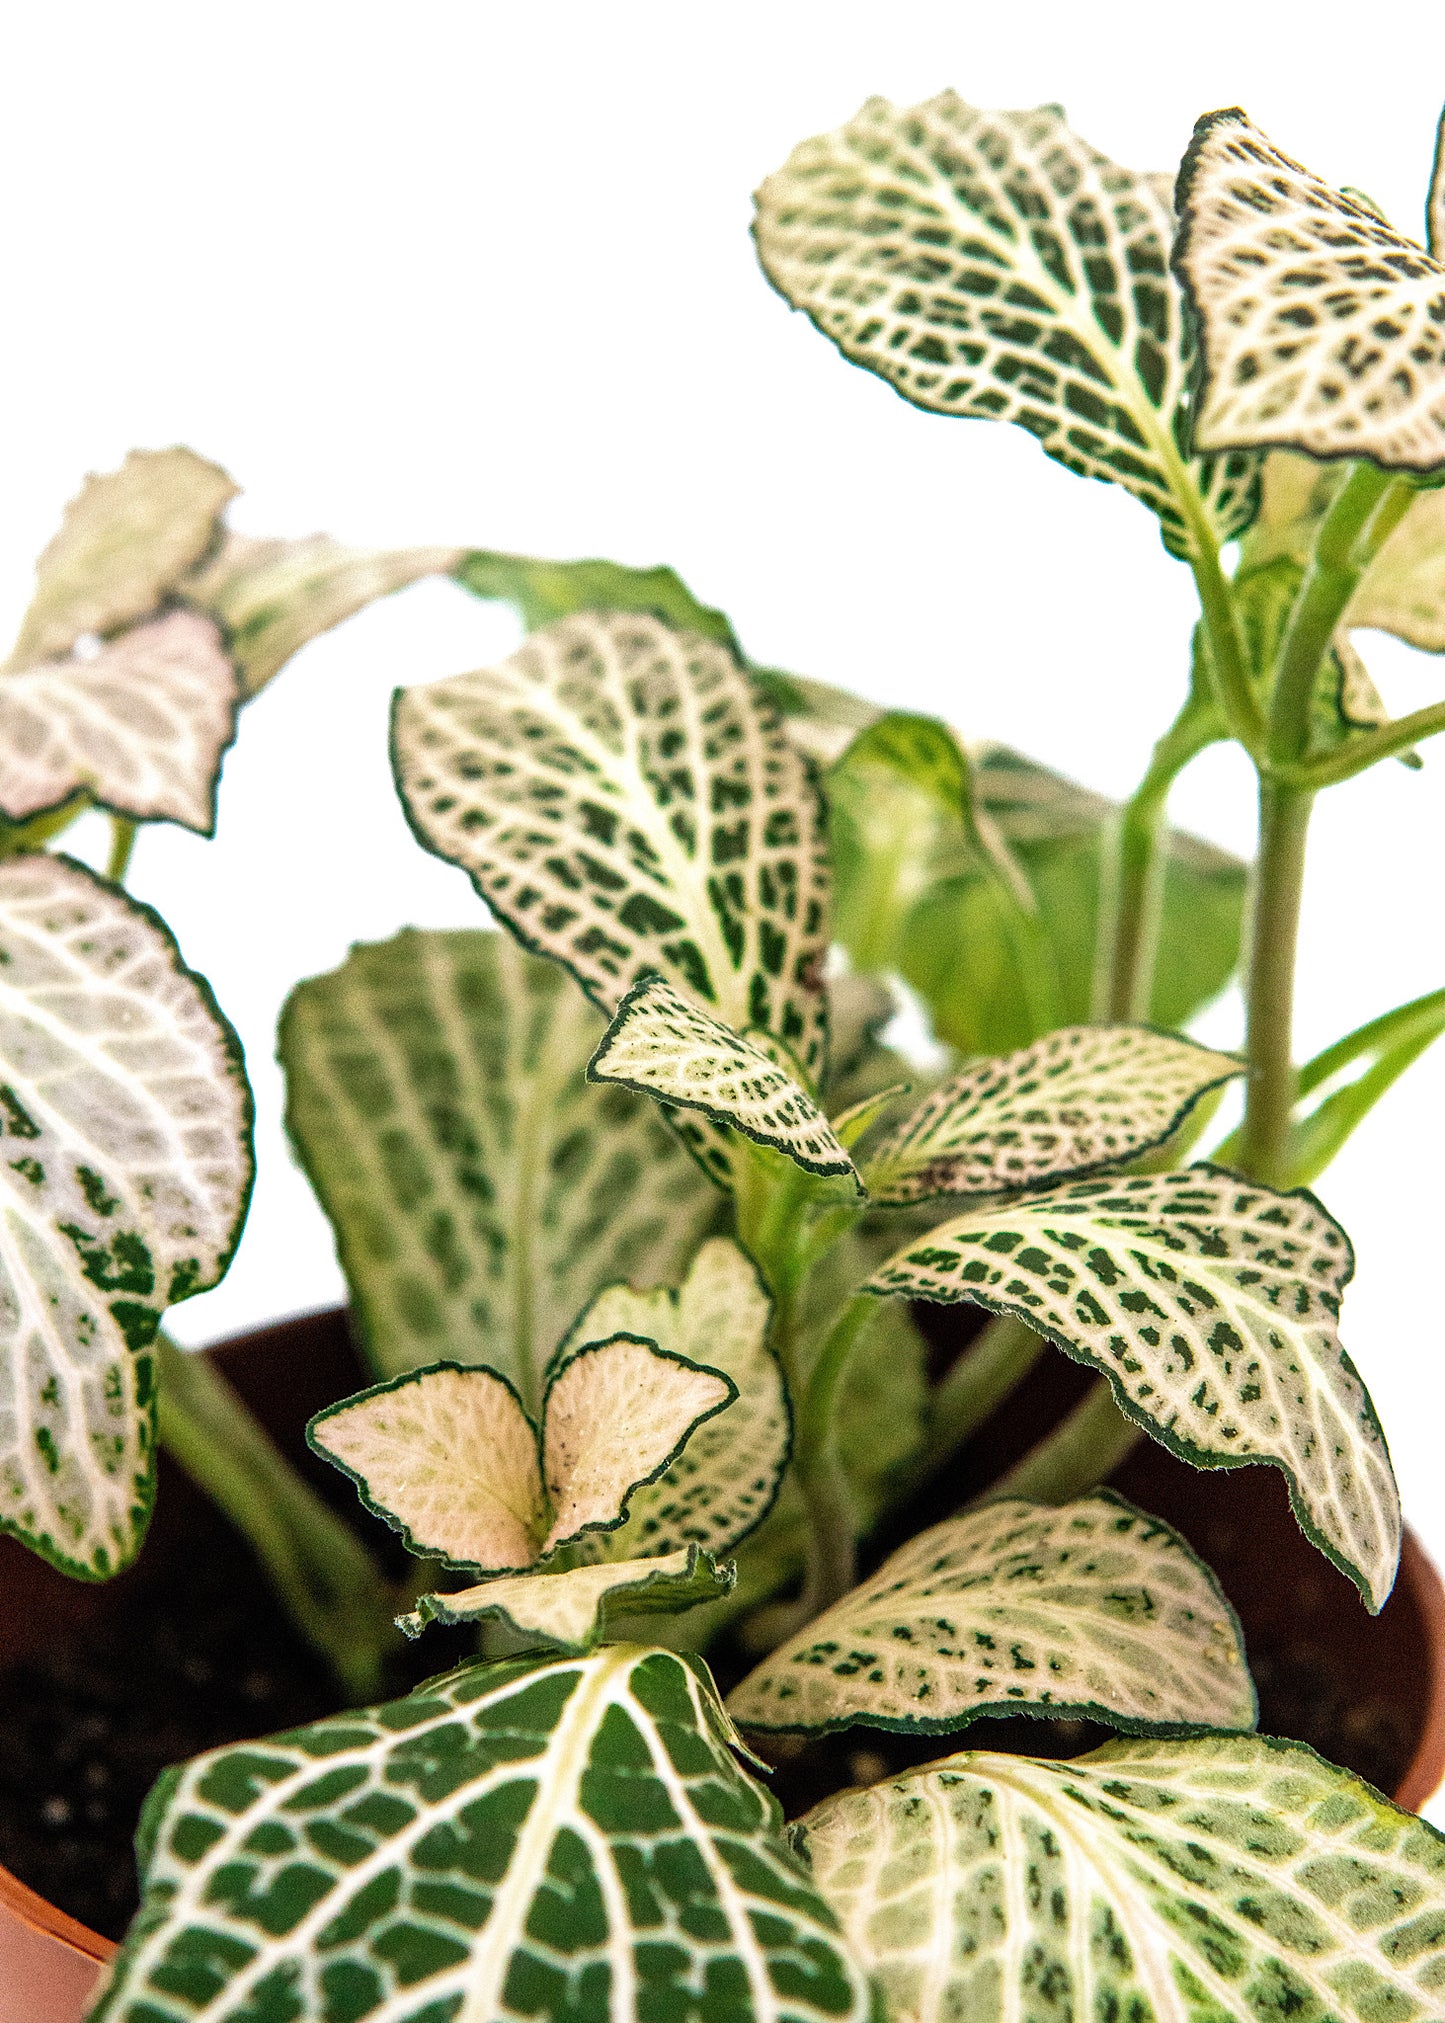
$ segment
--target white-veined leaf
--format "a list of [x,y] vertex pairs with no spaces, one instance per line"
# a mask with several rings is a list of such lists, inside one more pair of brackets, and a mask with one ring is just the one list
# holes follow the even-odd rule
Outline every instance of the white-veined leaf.
[[97,1580],[118,1572],[139,1550],[154,1495],[154,1372],[149,1348],[166,1307],[220,1281],[238,1238],[252,1185],[251,1100],[239,1043],[202,980],[187,969],[158,916],[67,858],[27,854],[0,864],[0,1156],[4,1202],[0,1220],[0,1524],[68,1573]]
[[869,1290],[943,1301],[967,1300],[1017,1315],[1108,1376],[1123,1409],[1185,1460],[1206,1467],[1268,1461],[1285,1473],[1296,1517],[1312,1540],[1355,1582],[1373,1611],[1384,1605],[1394,1579],[1400,1544],[1400,1507],[1385,1441],[1367,1391],[1338,1339],[1338,1304],[1354,1268],[1348,1238],[1308,1191],[1281,1194],[1203,1163],[1180,1172],[1079,1181],[1047,1192],[975,1207],[904,1246],[874,1274]]
[[731,1405],[739,1393],[731,1378],[630,1335],[620,1334],[581,1346],[553,1376],[547,1388],[542,1427],[543,1474],[554,1517],[542,1550],[552,1551],[587,1533],[606,1532],[621,1525],[632,1492],[641,1484],[656,1481],[675,1462],[695,1429]]
[[1426,206],[1427,248],[1435,259],[1445,259],[1445,112],[1442,113],[1437,129],[1431,180]]
[[1320,457],[1367,457],[1386,468],[1428,471],[1445,464],[1445,268],[1360,202],[1335,190],[1276,148],[1236,107],[1201,118],[1181,167],[1178,189],[1180,224],[1173,263],[1198,315],[1202,338],[1201,389],[1193,424],[1194,445],[1205,451],[1247,450],[1279,444]]
[[1169,1138],[1202,1095],[1243,1071],[1240,1061],[1178,1037],[1135,1026],[1061,1028],[1025,1050],[971,1065],[934,1093],[879,1146],[864,1167],[869,1195],[883,1205],[902,1205],[941,1194],[979,1195],[1037,1186],[1125,1162]]
[[216,785],[223,753],[234,735],[238,691],[235,672],[212,622],[198,614],[176,611],[120,634],[91,657],[74,656],[23,667],[0,677],[0,812],[16,821],[59,806],[80,790],[116,813],[144,820],[171,819],[209,836],[214,830]]
[[694,992],[733,1028],[760,1027],[783,1039],[816,1081],[826,1065],[825,1001],[820,968],[827,939],[828,874],[820,800],[808,769],[725,647],[642,614],[586,612],[544,626],[498,667],[398,692],[393,719],[393,758],[399,789],[422,843],[469,873],[479,892],[527,945],[564,963],[609,1015],[641,974],[655,970]]
[[639,1291],[625,1284],[606,1288],[580,1318],[559,1355],[559,1361],[591,1341],[622,1333],[649,1338],[665,1351],[721,1372],[736,1386],[737,1397],[725,1410],[699,1424],[675,1462],[656,1480],[633,1489],[622,1525],[578,1543],[577,1549],[612,1562],[671,1552],[692,1542],[714,1553],[726,1553],[756,1528],[774,1502],[791,1450],[791,1420],[781,1369],[766,1342],[771,1308],[753,1264],[733,1242],[719,1237],[703,1245],[680,1288]]
[[755,1142],[785,1154],[806,1171],[820,1175],[855,1175],[854,1165],[826,1119],[766,1032],[738,1033],[660,975],[645,976],[623,1000],[588,1069],[589,1080],[615,1083],[668,1104],[699,1111],[712,1122],[732,1127]]
[[537,1560],[547,1518],[536,1431],[509,1382],[491,1369],[438,1365],[400,1376],[327,1408],[312,1419],[306,1433],[311,1446],[351,1478],[367,1508],[399,1531],[410,1550],[442,1557],[450,1567],[474,1572],[524,1570]]
[[710,1554],[691,1543],[667,1553],[501,1577],[460,1591],[421,1595],[416,1610],[396,1620],[407,1636],[418,1637],[430,1621],[450,1625],[496,1620],[520,1636],[571,1650],[584,1650],[612,1634],[615,1625],[645,1614],[676,1613],[727,1597],[737,1577],[731,1561],[719,1565]]
[[1113,1743],[1067,1763],[969,1751],[910,1775],[824,1801],[798,1831],[820,1889],[836,1911],[857,1954],[882,1987],[890,2023],[950,2023],[966,2017],[1005,2023],[1113,2018],[1146,2023],[1260,2023],[1266,2016],[1348,2023],[1426,2023],[1440,2015],[1445,1979],[1445,1839],[1300,1743],[1245,1734]]
[[262,2017],[374,2023],[525,2023],[559,2016],[581,2023],[715,2016],[733,2023],[866,2023],[871,1996],[809,1874],[783,1838],[778,1805],[733,1759],[733,1734],[700,1659],[616,1645],[588,1657],[469,1666],[425,1685],[407,1699],[217,1751],[164,1775],[148,1803],[140,1832],[143,1902],[94,2014],[101,2023],[259,2023]]
[[1166,544],[1179,555],[1191,553],[1203,521],[1220,541],[1240,532],[1255,510],[1256,465],[1250,457],[1190,466],[1178,447],[1189,372],[1189,333],[1167,263],[1174,219],[1158,179],[1121,169],[1073,133],[1059,107],[984,113],[949,92],[909,110],[872,98],[846,127],[803,143],[758,193],[757,241],[764,270],[774,285],[850,358],[885,377],[905,398],[936,413],[1017,421],[1048,454],[1078,474],[1122,483],[1158,515]]
[[463,548],[434,548],[380,551],[347,548],[320,534],[298,540],[260,539],[228,532],[220,549],[181,583],[180,594],[221,623],[246,696],[255,696],[301,647],[369,604],[427,576],[450,573],[466,555]]
[[90,477],[66,509],[62,525],[37,562],[37,587],[8,665],[11,669],[61,657],[84,635],[105,635],[148,616],[213,543],[221,512],[238,489],[224,471],[182,446],[162,451],[131,451],[118,471]]
[[1106,1490],[1055,1509],[1006,1499],[948,1520],[912,1538],[872,1576],[767,1657],[731,1694],[728,1711],[744,1728],[825,1731],[860,1723],[901,1732],[940,1734],[983,1716],[1015,1713],[1099,1720],[1131,1732],[1253,1727],[1257,1710],[1237,1622],[1215,1579],[1179,1534]]
[[578,1313],[602,1286],[625,1278],[676,1279],[716,1211],[716,1196],[647,1101],[583,1077],[603,1024],[555,964],[529,957],[504,933],[406,931],[385,943],[356,948],[339,970],[299,985],[281,1016],[280,1048],[288,1079],[288,1127],[333,1224],[367,1351],[381,1376],[446,1359],[494,1365],[516,1386],[530,1414],[539,1415],[547,1363]]

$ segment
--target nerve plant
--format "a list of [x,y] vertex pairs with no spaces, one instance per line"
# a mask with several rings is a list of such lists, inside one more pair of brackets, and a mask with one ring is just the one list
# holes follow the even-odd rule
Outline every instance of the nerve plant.
[[[1235,111],[1201,121],[1174,192],[1088,149],[1054,110],[986,115],[948,95],[907,113],[875,100],[845,129],[805,144],[759,194],[758,244],[769,278],[851,357],[937,413],[1016,420],[1066,466],[1133,491],[1200,589],[1188,695],[1133,798],[1115,812],[1024,760],[745,661],[727,625],[667,574],[459,552],[415,562],[518,605],[531,636],[502,666],[398,693],[392,747],[401,799],[421,843],[468,873],[498,926],[397,938],[298,988],[281,1026],[294,1140],[334,1224],[374,1385],[317,1417],[310,1437],[432,1568],[399,1605],[413,1635],[431,1619],[479,1623],[483,1654],[399,1699],[203,1757],[163,1777],[141,1822],[142,1908],[95,2012],[113,2019],[804,2017],[1427,2018],[1445,2013],[1445,1844],[1304,1744],[1262,1738],[1237,1622],[1215,1579],[1176,1532],[1099,1485],[1132,1440],[1149,1435],[1200,1467],[1275,1466],[1306,1533],[1378,1610],[1394,1580],[1401,1525],[1384,1435],[1337,1331],[1349,1241],[1305,1185],[1445,1020],[1445,992],[1385,1014],[1297,1071],[1290,1046],[1296,925],[1313,795],[1445,729],[1445,703],[1389,721],[1350,635],[1367,624],[1445,651],[1445,174],[1437,155],[1426,251],[1286,158]],[[69,721],[137,723],[171,661],[122,661],[147,623],[243,678],[251,627],[283,654],[329,618],[277,559],[221,548],[200,542],[120,604],[39,632],[0,691],[64,752],[29,805],[7,798],[5,1132],[19,1139],[4,1255],[15,1291],[9,1527],[91,1576],[132,1556],[144,1521],[158,1311],[222,1270],[246,1192],[245,1097],[223,1023],[152,915],[40,845],[72,793],[140,819],[191,813],[116,791]],[[739,1736],[869,1727],[944,1736],[997,1711],[1094,1718],[1123,1738],[1072,1761],[964,1752],[827,1800],[786,1834]],[[858,1541],[991,1419],[1047,1341],[1100,1374],[1084,1402],[989,1493],[857,1579]],[[1260,850],[1249,892],[1243,1060],[1170,1032],[1224,984],[1237,957],[1242,868],[1167,829],[1169,785],[1192,756],[1231,737],[1260,776]],[[907,1301],[973,1302],[996,1317],[930,1392]],[[908,981],[955,1059],[913,1092],[886,1035],[891,978]],[[259,1438],[209,1393],[192,1463],[223,1485]],[[701,1651],[722,1624],[759,1659],[723,1705]],[[1236,1075],[1244,1118],[1203,1163],[1183,1164]],[[365,1625],[385,1587],[362,1557],[350,1614]],[[160,1430],[191,1366],[161,1355]]]

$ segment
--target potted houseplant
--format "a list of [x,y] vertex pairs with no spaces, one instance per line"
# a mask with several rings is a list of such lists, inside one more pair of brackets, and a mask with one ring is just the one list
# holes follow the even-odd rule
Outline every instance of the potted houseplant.
[[[769,278],[849,355],[936,412],[1017,420],[1066,465],[1134,492],[1201,593],[1188,698],[1135,795],[1114,814],[1011,753],[970,754],[946,728],[746,663],[727,625],[668,574],[431,549],[393,558],[242,543],[219,530],[227,481],[185,452],[136,461],[83,495],[52,551],[0,700],[0,999],[13,1211],[6,1246],[11,1387],[0,1521],[67,1573],[102,1582],[135,1558],[151,1508],[156,1431],[248,1537],[333,1674],[341,1711],[168,1768],[140,1819],[141,1905],[91,2011],[118,2023],[169,2019],[722,2016],[1433,2017],[1445,2002],[1445,1841],[1303,1740],[1264,1736],[1239,1616],[1188,1532],[1102,1484],[1145,1441],[1203,1470],[1277,1470],[1304,1538],[1379,1612],[1396,1581],[1402,1526],[1383,1432],[1338,1331],[1351,1248],[1309,1186],[1376,1099],[1445,1025],[1445,993],[1392,1010],[1299,1069],[1291,1051],[1294,940],[1313,797],[1445,728],[1445,704],[1388,721],[1349,634],[1367,623],[1444,650],[1445,174],[1437,163],[1427,251],[1290,160],[1236,111],[1201,120],[1174,194],[1083,144],[1057,110],[985,115],[949,94],[906,113],[873,100],[847,128],[804,144],[759,194],[758,247]],[[496,926],[395,938],[298,987],[280,1028],[294,1142],[335,1227],[371,1379],[313,1413],[308,1438],[410,1550],[412,1575],[380,1557],[287,1460],[213,1367],[165,1345],[162,1311],[225,1270],[249,1187],[247,1088],[224,1018],[156,918],[122,889],[130,822],[167,817],[205,828],[238,694],[363,598],[436,568],[520,606],[531,636],[502,666],[397,692],[395,780],[419,842],[469,873]],[[1170,834],[1169,786],[1198,751],[1229,737],[1258,768],[1261,842],[1253,877]],[[1051,1342],[1093,1377],[1066,1414],[969,1497],[959,1450],[989,1451]],[[1207,1049],[1173,1031],[1233,970],[1245,905],[1246,1052]],[[953,1058],[922,1075],[887,1044],[891,977],[909,984]],[[109,878],[48,847],[84,795],[116,817]],[[394,1616],[423,1653],[441,1623],[464,1633],[458,1661],[400,1692]],[[927,1387],[920,1323],[938,1307],[987,1315]],[[766,1764],[825,1792],[785,1830]],[[1196,1158],[1223,1090],[1244,1081],[1243,1119]],[[1025,1750],[979,1750],[977,1721],[1027,1719]]]

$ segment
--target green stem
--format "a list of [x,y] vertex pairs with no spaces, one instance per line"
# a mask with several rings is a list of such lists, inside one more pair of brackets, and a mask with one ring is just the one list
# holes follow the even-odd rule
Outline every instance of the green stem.
[[1108,875],[1109,895],[1101,911],[1095,1015],[1100,1022],[1145,1020],[1149,1017],[1167,858],[1167,801],[1172,784],[1184,766],[1222,734],[1215,710],[1191,692],[1175,721],[1155,745],[1149,766],[1135,792],[1121,808],[1113,839]]
[[807,1621],[850,1590],[856,1578],[856,1508],[837,1448],[838,1405],[847,1368],[856,1344],[877,1309],[872,1295],[857,1294],[842,1307],[820,1348],[802,1390],[795,1432],[794,1466],[809,1518],[809,1549],[802,1596],[798,1606],[799,1621]]
[[114,883],[123,884],[128,870],[137,833],[137,823],[127,817],[117,815],[112,817],[112,843],[106,875]]
[[1110,1383],[1103,1377],[1096,1380],[1079,1404],[977,1501],[993,1501],[1005,1497],[1061,1505],[1097,1486],[1118,1466],[1143,1436],[1143,1429],[1127,1418],[1115,1403]]
[[1319,673],[1364,568],[1413,498],[1413,488],[1372,464],[1361,461],[1353,467],[1318,529],[1311,558],[1293,605],[1277,661],[1270,714],[1269,757],[1272,762],[1293,763],[1303,760],[1310,742],[1315,691]]
[[1218,548],[1201,510],[1195,534],[1196,553],[1191,559],[1208,646],[1214,696],[1229,731],[1251,756],[1258,758],[1265,751],[1266,723],[1250,677],[1248,662],[1230,586],[1221,569]]
[[996,1315],[932,1392],[929,1403],[928,1433],[925,1445],[910,1469],[910,1484],[932,1478],[1022,1382],[1048,1345],[1046,1338],[1012,1315]]
[[90,805],[86,794],[78,793],[57,807],[18,823],[11,823],[0,817],[0,859],[43,848],[45,844],[71,826]]
[[248,1540],[297,1628],[328,1662],[351,1703],[374,1698],[382,1688],[388,1659],[401,1645],[392,1621],[397,1601],[360,1540],[295,1471],[222,1374],[204,1353],[185,1352],[163,1336],[158,1339],[159,1431],[162,1444]]
[[1246,1053],[1248,1064],[1245,1114],[1239,1137],[1239,1164],[1245,1173],[1272,1186],[1287,1179],[1290,1121],[1296,1090],[1292,1051],[1294,977],[1307,836],[1313,796],[1260,775],[1259,845],[1250,923]]
[[1347,780],[1445,730],[1445,702],[1429,705],[1371,731],[1358,733],[1326,756],[1294,764],[1273,766],[1273,774],[1281,783],[1315,791]]

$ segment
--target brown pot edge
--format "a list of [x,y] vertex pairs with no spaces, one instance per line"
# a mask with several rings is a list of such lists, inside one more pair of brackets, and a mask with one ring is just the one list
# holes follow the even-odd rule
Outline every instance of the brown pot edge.
[[99,1965],[108,1964],[118,1950],[118,1945],[83,1925],[23,1883],[7,1869],[0,1865],[0,1911],[8,1912],[31,1930],[61,1947]]

